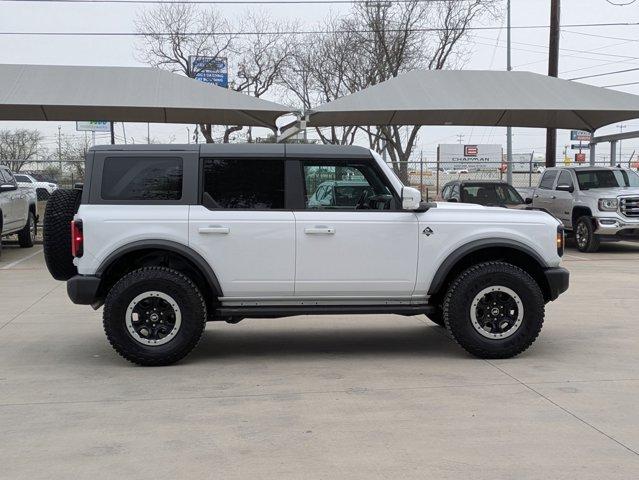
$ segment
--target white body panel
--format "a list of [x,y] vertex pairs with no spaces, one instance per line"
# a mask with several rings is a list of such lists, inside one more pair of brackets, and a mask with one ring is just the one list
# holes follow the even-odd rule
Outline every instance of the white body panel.
[[[513,240],[528,247],[546,261],[547,267],[559,266],[561,260],[556,251],[556,229],[560,222],[544,212],[517,210],[460,203],[438,203],[436,208],[430,209],[426,212],[418,214],[420,236],[418,277],[415,292],[426,293],[439,266],[458,248],[473,241],[488,239],[493,241],[506,240]],[[421,233],[427,226],[434,232],[427,236]]]
[[295,221],[292,211],[261,211],[221,210],[213,211],[201,206],[190,206],[189,246],[205,258],[216,274],[225,297],[262,297],[288,295],[292,296],[294,292],[295,266]]
[[36,194],[34,189],[30,187],[21,187],[19,183],[17,189],[4,192],[0,192],[0,210],[2,213],[2,235],[14,233],[20,230],[26,225],[28,216],[29,208],[30,204],[36,204]]
[[322,296],[340,295],[349,296],[410,296],[414,290],[417,268],[418,246],[418,227],[416,215],[412,212],[368,211],[295,211],[297,242],[295,294],[303,296],[311,294]]
[[74,259],[80,274],[91,274],[95,273],[103,261],[113,252],[119,248],[129,245],[134,242],[146,240],[153,241],[162,240],[174,242],[186,246],[188,245],[188,206],[176,205],[149,206],[143,205],[88,205],[82,204],[75,218],[79,218],[83,220],[84,242],[84,253],[82,257]]

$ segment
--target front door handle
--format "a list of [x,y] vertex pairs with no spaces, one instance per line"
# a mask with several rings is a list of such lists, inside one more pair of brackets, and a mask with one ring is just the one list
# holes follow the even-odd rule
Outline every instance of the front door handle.
[[556,196],[552,195],[554,196],[549,197],[552,199],[556,199]]
[[540,195],[536,194],[535,193],[534,198],[539,198],[539,196]]
[[228,227],[223,226],[219,225],[210,225],[212,226],[198,228],[198,232],[201,234],[229,234],[230,232],[230,228]]
[[315,226],[317,227],[313,227],[305,228],[305,230],[304,230],[306,234],[311,234],[330,235],[335,234],[335,228],[331,227],[321,226]]

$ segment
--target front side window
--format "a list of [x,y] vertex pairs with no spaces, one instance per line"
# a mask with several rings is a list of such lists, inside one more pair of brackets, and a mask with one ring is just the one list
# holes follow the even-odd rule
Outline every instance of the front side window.
[[105,159],[102,176],[101,195],[104,200],[135,201],[164,200],[180,200],[182,196],[183,172],[183,162],[181,158],[154,157],[110,157]]
[[461,194],[462,201],[468,203],[478,203],[484,205],[518,205],[524,203],[523,199],[513,187],[509,185],[500,183],[488,184],[468,184],[463,186]]
[[260,209],[285,209],[285,161],[276,159],[256,159],[242,158],[228,159],[206,158],[203,161],[203,195],[202,202],[204,206],[210,209],[241,209],[245,210]]
[[552,189],[554,184],[554,181],[557,175],[557,171],[555,170],[545,171],[544,173],[540,183],[539,186],[540,189]]
[[305,161],[303,167],[306,209],[354,210],[359,209],[390,209],[393,201],[393,196],[390,189],[375,170],[368,164],[349,164],[345,162],[334,163]]
[[639,178],[634,172],[626,170],[592,170],[588,171],[577,171],[576,174],[578,183],[581,190],[604,188],[612,188],[634,186],[639,186]]
[[562,186],[567,186],[571,187],[573,186],[573,182],[570,174],[567,170],[563,170],[560,174],[557,183],[557,187],[561,185]]
[[17,182],[26,183],[33,183],[29,177],[25,175],[17,174],[13,177],[15,178]]

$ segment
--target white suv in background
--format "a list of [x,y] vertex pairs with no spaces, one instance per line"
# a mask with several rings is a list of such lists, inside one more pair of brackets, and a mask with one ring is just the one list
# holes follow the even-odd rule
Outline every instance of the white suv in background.
[[[564,238],[561,223],[545,212],[511,210],[464,204],[424,204],[419,191],[403,185],[379,155],[363,148],[319,145],[250,144],[210,144],[202,145],[150,145],[94,147],[87,156],[84,190],[57,190],[49,200],[44,220],[44,246],[47,265],[54,278],[67,281],[68,296],[76,303],[104,307],[103,323],[108,339],[120,356],[142,365],[166,365],[183,358],[198,342],[206,321],[238,322],[243,319],[318,314],[423,314],[448,329],[454,339],[470,353],[483,358],[507,358],[518,354],[533,344],[543,325],[545,305],[568,288],[569,273],[560,267]],[[336,191],[337,201],[322,200]]]
[[58,185],[54,183],[50,182],[40,181],[36,179],[31,175],[22,173],[13,174],[19,186],[32,186],[36,191],[37,195],[37,199],[40,201],[47,200],[54,191],[58,189]]

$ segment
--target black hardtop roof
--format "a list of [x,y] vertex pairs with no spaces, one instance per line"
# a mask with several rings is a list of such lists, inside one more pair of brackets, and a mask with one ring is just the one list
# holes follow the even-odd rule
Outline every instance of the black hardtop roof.
[[343,158],[348,157],[371,157],[370,150],[359,146],[306,144],[262,143],[238,143],[236,144],[169,144],[97,145],[89,149],[93,151],[165,152],[170,151],[195,152],[199,151],[200,156],[218,155],[247,156],[256,156],[260,157],[273,156],[302,157],[306,156],[331,158],[338,156]]

